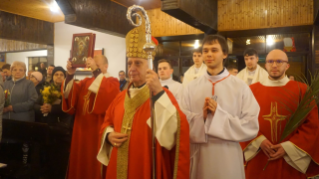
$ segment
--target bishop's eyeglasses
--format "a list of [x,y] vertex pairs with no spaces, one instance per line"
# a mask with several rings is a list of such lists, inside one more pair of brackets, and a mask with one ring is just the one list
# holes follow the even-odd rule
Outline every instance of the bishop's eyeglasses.
[[274,65],[272,64],[277,63],[275,64],[279,66],[285,64],[283,63],[288,63],[288,61],[282,60],[266,60],[266,64],[267,63],[271,65]]

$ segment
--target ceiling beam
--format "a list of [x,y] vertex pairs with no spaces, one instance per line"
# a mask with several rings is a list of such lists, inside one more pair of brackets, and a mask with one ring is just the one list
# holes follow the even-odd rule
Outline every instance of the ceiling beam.
[[65,16],[65,23],[85,28],[122,37],[123,37],[134,27],[131,26],[126,18],[126,14],[127,8],[120,5],[109,0],[92,0],[88,1],[78,0],[55,0],[61,9]]
[[187,24],[196,28],[199,29],[207,34],[213,34],[217,32],[217,0],[182,0],[162,0],[162,6],[161,10],[174,17],[182,21]]

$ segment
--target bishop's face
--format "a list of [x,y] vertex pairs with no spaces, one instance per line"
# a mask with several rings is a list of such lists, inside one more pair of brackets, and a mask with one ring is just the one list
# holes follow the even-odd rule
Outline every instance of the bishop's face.
[[212,68],[214,69],[219,67],[223,65],[223,61],[227,56],[227,54],[224,54],[220,45],[218,42],[219,41],[214,41],[211,43],[205,43],[203,46],[203,57],[204,61],[208,68]]
[[128,69],[130,81],[136,86],[139,86],[145,83],[146,81],[146,72],[148,69],[148,64],[146,59],[140,58],[128,58]]

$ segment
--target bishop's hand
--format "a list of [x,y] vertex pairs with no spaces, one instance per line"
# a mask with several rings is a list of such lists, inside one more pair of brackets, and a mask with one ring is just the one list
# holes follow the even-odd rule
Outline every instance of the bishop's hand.
[[271,155],[275,154],[277,152],[273,149],[272,148],[273,144],[267,139],[265,139],[260,145],[260,147],[268,158],[271,158]]
[[110,132],[108,136],[108,140],[112,145],[112,146],[116,147],[120,147],[128,138],[128,135],[126,134],[115,132],[111,132],[111,134]]
[[77,69],[72,66],[72,62],[69,60],[67,63],[67,68],[66,66],[67,72],[69,75],[73,75],[75,72],[76,70]]
[[146,79],[146,83],[153,94],[154,96],[161,92],[162,90],[163,92],[163,89],[158,76],[153,70],[149,69],[148,71],[147,69]]

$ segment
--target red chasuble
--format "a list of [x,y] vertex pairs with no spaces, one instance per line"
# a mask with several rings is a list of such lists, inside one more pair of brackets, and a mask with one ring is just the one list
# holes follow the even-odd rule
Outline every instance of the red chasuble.
[[94,93],[88,90],[91,84],[94,82],[95,78],[86,78],[79,82],[74,82],[71,91],[68,96],[68,99],[65,99],[63,92],[64,87],[62,85],[62,92],[63,98],[62,107],[63,111],[75,116],[70,153],[67,179],[101,179],[101,164],[97,161],[96,156],[98,152],[99,140],[99,132],[103,123],[106,111],[108,107],[119,92],[119,83],[117,79],[111,77],[107,78],[103,77],[98,90],[97,94]]
[[[291,178],[296,179],[304,179],[308,177],[313,177],[319,174],[319,130],[318,111],[317,106],[309,113],[302,125],[298,128],[290,135],[281,142],[289,141],[296,147],[310,156],[311,156],[312,160],[305,175],[288,164],[283,157],[274,161],[270,161],[265,171],[262,171],[268,160],[268,158],[260,148],[256,156],[246,163],[245,170],[247,179],[287,179]],[[297,107],[297,104],[305,93],[306,89],[306,85],[295,81],[290,81],[284,86],[279,86],[275,87],[265,86],[258,82],[250,86],[251,89],[256,99],[260,106],[259,122],[260,128],[259,132],[256,138],[252,140],[241,144],[243,150],[254,140],[263,134],[272,144],[278,144],[283,130],[292,113],[287,110],[287,106],[294,111]]]
[[[106,175],[106,179],[118,179],[122,178],[133,179],[152,179],[152,165],[151,158],[152,154],[151,143],[151,128],[147,125],[147,121],[150,117],[150,107],[149,92],[145,98],[142,94],[136,98],[143,100],[137,105],[136,105],[134,101],[127,102],[128,95],[127,90],[123,90],[112,103],[106,114],[104,123],[100,135],[102,136],[105,129],[109,126],[114,127],[115,132],[121,132],[122,128],[122,123],[126,124],[124,117],[129,111],[128,107],[124,108],[124,106],[135,106],[132,110],[134,113],[128,142],[126,141],[127,145],[123,144],[120,148],[114,147],[111,154],[110,161],[107,167]],[[178,128],[175,137],[175,145],[170,151],[160,146],[156,140],[156,169],[157,179],[189,179],[189,173],[190,160],[189,151],[190,146],[189,141],[189,127],[185,116],[181,111],[173,95],[168,90],[164,89],[174,106],[175,106],[178,118]],[[127,157],[124,157],[126,151],[128,153]],[[123,175],[120,173],[126,173]]]

